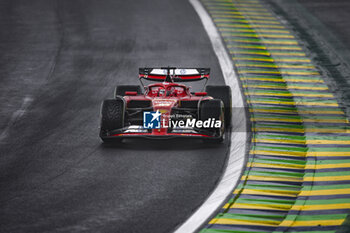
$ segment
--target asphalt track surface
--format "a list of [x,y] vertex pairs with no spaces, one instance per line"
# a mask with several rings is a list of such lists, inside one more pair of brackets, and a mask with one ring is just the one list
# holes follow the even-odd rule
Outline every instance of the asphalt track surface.
[[337,37],[341,39],[345,45],[346,44],[348,49],[350,49],[350,25],[349,18],[350,6],[350,2],[345,0],[335,0],[331,1],[321,0],[301,0],[298,2],[308,9],[311,14],[315,16],[325,25],[330,29],[330,33],[335,33]]
[[[350,70],[350,23],[349,19],[350,5],[350,1],[338,0],[330,2],[322,0],[308,0],[304,1],[297,1],[307,10],[302,13],[313,16],[316,22],[319,21],[319,26],[313,26],[304,22],[300,22],[306,29],[306,31],[315,35],[321,35],[321,37],[317,36],[315,39],[323,50],[325,55],[329,57],[329,63],[333,64],[335,65],[328,66],[328,71],[331,81],[330,85],[336,90],[335,93],[342,102],[348,116],[350,116],[350,80],[349,76]],[[300,14],[298,10],[294,13]],[[327,44],[329,48],[326,48]]]
[[186,219],[205,199],[215,186],[225,165],[228,142],[218,146],[204,144],[200,141],[184,140],[159,141],[139,140],[127,140],[123,145],[103,145],[98,137],[99,112],[101,100],[112,97],[114,86],[120,84],[134,84],[137,80],[138,67],[172,65],[210,67],[212,71],[212,84],[224,84],[223,78],[209,40],[195,12],[186,0],[174,1],[157,0],[150,2],[141,0],[131,1],[91,1],[5,0],[0,3],[0,199],[0,232],[169,232]]

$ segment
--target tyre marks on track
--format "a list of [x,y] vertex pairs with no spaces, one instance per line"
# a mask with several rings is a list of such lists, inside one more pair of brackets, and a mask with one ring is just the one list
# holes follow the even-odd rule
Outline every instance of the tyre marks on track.
[[253,135],[247,165],[239,183],[228,202],[224,205],[219,214],[210,221],[201,232],[320,232],[335,232],[344,221],[350,208],[350,131],[349,122],[309,56],[290,29],[260,0],[201,0],[217,27],[231,56],[240,79],[251,115]]
[[18,120],[24,115],[29,105],[32,103],[33,99],[32,97],[28,96],[27,96],[23,99],[21,107],[13,113],[11,117],[9,122],[7,124],[6,128],[1,132],[0,137],[0,143],[8,136],[8,132],[10,129],[16,122]]

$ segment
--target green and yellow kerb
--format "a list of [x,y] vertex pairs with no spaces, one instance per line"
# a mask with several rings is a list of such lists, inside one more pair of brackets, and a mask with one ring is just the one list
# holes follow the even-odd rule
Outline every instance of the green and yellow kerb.
[[246,233],[251,232],[314,232],[325,233],[335,232],[344,222],[350,210],[350,132],[349,121],[305,50],[299,44],[298,40],[288,28],[259,0],[201,0],[214,22],[224,41],[240,79],[249,109],[253,134],[246,167],[239,183],[228,202],[223,207],[219,214],[210,221],[201,232],[211,233],[228,232]]

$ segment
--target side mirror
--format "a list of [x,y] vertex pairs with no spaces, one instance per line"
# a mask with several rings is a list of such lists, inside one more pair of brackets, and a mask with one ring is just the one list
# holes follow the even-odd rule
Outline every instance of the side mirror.
[[195,92],[195,94],[194,92],[195,96],[207,96],[207,92]]
[[137,94],[137,92],[135,91],[126,91],[125,94],[127,96],[136,96]]

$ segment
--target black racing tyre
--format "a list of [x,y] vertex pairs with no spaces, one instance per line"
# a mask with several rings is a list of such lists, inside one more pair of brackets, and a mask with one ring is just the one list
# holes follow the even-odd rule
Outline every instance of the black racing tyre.
[[116,86],[114,95],[115,99],[117,96],[125,96],[125,92],[128,91],[138,92],[136,93],[138,94],[142,94],[142,91],[140,86],[138,85],[118,85],[120,86]]
[[115,98],[117,99],[112,99],[104,100],[102,104],[101,111],[100,135],[103,141],[108,142],[112,141],[111,140],[111,139],[102,138],[104,137],[108,131],[124,128],[125,107],[125,103],[124,100],[120,97]]
[[[223,124],[225,123],[224,114],[224,105],[221,99],[211,99],[211,100],[207,100],[203,101],[200,104],[199,117],[200,120],[204,121],[208,119],[213,118],[216,120],[220,120],[224,122]],[[214,128],[208,129],[214,132],[218,138],[205,140],[205,141],[210,142],[218,143],[223,141],[224,133],[224,125],[220,128]]]
[[231,88],[228,86],[213,86],[210,85],[206,86],[206,91],[208,94],[208,96],[210,96],[216,99],[220,99],[223,101],[225,110],[225,127],[227,128],[231,126],[232,110],[232,97]]

